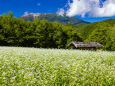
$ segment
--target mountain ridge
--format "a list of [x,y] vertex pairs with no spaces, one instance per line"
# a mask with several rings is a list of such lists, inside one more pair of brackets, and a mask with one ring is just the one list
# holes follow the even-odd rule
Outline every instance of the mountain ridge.
[[31,14],[27,14],[20,17],[21,18],[25,20],[26,21],[32,21],[36,18],[39,18],[40,20],[45,19],[51,22],[57,21],[61,23],[61,24],[65,24],[70,23],[75,25],[81,23],[90,23],[85,21],[84,21],[75,17],[70,17],[63,15],[65,16],[61,16],[57,14],[53,13],[29,13]]

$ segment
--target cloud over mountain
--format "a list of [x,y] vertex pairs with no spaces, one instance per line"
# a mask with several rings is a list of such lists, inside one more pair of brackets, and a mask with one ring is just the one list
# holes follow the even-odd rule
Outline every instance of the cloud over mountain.
[[58,15],[63,16],[65,12],[64,9],[63,10],[62,8],[58,10],[57,13]]
[[[68,1],[68,3],[69,9],[68,9],[65,11],[66,15],[71,17],[74,16],[79,15],[83,17],[87,15],[91,17],[106,17],[115,16],[115,0],[105,0],[104,2],[101,0],[72,0],[72,2]],[[61,11],[57,13],[63,12]],[[62,11],[62,8],[61,9]]]

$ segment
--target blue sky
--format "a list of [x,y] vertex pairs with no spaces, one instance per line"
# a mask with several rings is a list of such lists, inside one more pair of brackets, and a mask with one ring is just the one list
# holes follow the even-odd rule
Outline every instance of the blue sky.
[[[0,0],[0,13],[1,15],[5,13],[9,13],[7,12],[12,11],[15,17],[20,17],[18,16],[24,15],[24,12],[33,13],[55,13],[61,8],[62,10],[63,8],[65,12],[67,8],[71,8],[73,7],[67,6],[69,7],[65,6],[67,7],[64,6],[68,3],[68,0]],[[109,16],[96,17],[88,16],[88,12],[84,13],[87,15],[83,16],[82,15],[83,11],[80,15],[80,12],[78,16],[78,13],[74,13],[75,15],[73,16],[75,16],[86,21],[92,22],[104,20],[104,19],[115,18],[115,16],[111,16],[107,17]],[[71,6],[72,6],[72,0],[71,2]],[[99,5],[102,6],[102,4]],[[103,0],[105,1],[107,0]]]

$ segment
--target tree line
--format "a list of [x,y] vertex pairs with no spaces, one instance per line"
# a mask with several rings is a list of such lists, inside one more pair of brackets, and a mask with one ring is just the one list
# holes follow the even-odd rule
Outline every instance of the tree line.
[[54,22],[52,23],[46,20],[41,20],[37,18],[32,22],[33,21],[24,21],[23,19],[15,18],[14,18],[12,13],[11,12],[7,15],[5,14],[1,16],[0,17],[0,46],[15,46],[30,47],[47,48],[67,48],[69,43],[72,41],[82,41],[82,39],[76,29],[72,27],[73,26],[66,24],[67,25],[63,25],[58,22]]
[[79,33],[80,33],[83,40],[83,41],[88,42],[98,42],[102,44],[103,46],[104,44],[104,49],[106,50],[110,50],[115,51],[115,19],[110,19],[106,20],[99,22],[88,24],[84,24],[86,23],[79,24],[75,26]]
[[50,22],[46,20],[41,20],[38,18],[37,18],[33,21],[25,21],[22,19],[13,17],[13,13],[12,15],[11,11],[8,15],[4,14],[5,15],[0,16],[0,46],[14,46],[29,47],[46,48],[68,48],[68,44],[72,41],[90,42],[98,42],[104,45],[104,49],[107,50],[111,50],[115,51],[115,19],[111,19],[99,22],[87,24],[85,23],[74,25],[70,23],[64,25],[56,21],[54,22]]

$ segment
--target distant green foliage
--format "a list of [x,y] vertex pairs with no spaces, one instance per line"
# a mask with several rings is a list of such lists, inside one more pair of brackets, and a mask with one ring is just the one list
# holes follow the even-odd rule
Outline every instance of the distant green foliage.
[[108,20],[104,20],[106,21],[99,22],[88,24],[83,24],[85,23],[79,24],[75,26],[77,31],[79,32],[81,36],[84,41],[91,42],[91,41],[94,42],[98,42],[104,45],[105,49],[108,50],[115,50],[115,20],[114,19],[110,19]]
[[72,41],[82,41],[82,40],[79,35],[77,31],[76,32],[75,28],[69,25],[63,25],[57,22],[52,23],[46,20],[39,20],[37,17],[33,22],[29,21],[24,21],[23,19],[13,18],[13,14],[11,12],[7,15],[4,15],[0,17],[0,45],[14,46],[18,46],[33,47],[50,48],[67,48],[68,43]]
[[[89,24],[83,23],[75,25],[68,23],[63,25],[56,21],[54,23],[53,20],[54,18],[58,20],[58,19],[60,20],[62,16],[57,16],[56,14],[52,14],[42,15],[40,16],[42,20],[41,20],[37,18],[32,21],[24,21],[23,19],[15,18],[14,18],[12,13],[11,12],[7,15],[5,14],[2,16],[0,16],[0,45],[6,46],[4,45],[11,46],[20,46],[31,47],[50,48],[67,48],[69,43],[72,41],[76,41],[93,42],[98,42],[104,45],[104,49],[107,50],[115,50],[115,20],[113,19],[105,20],[101,22],[91,23]],[[65,23],[67,18],[67,21],[69,17],[64,16],[65,21]],[[48,19],[52,19],[52,22],[47,21],[49,20],[44,20],[47,18]],[[47,17],[44,19],[42,18]]]

